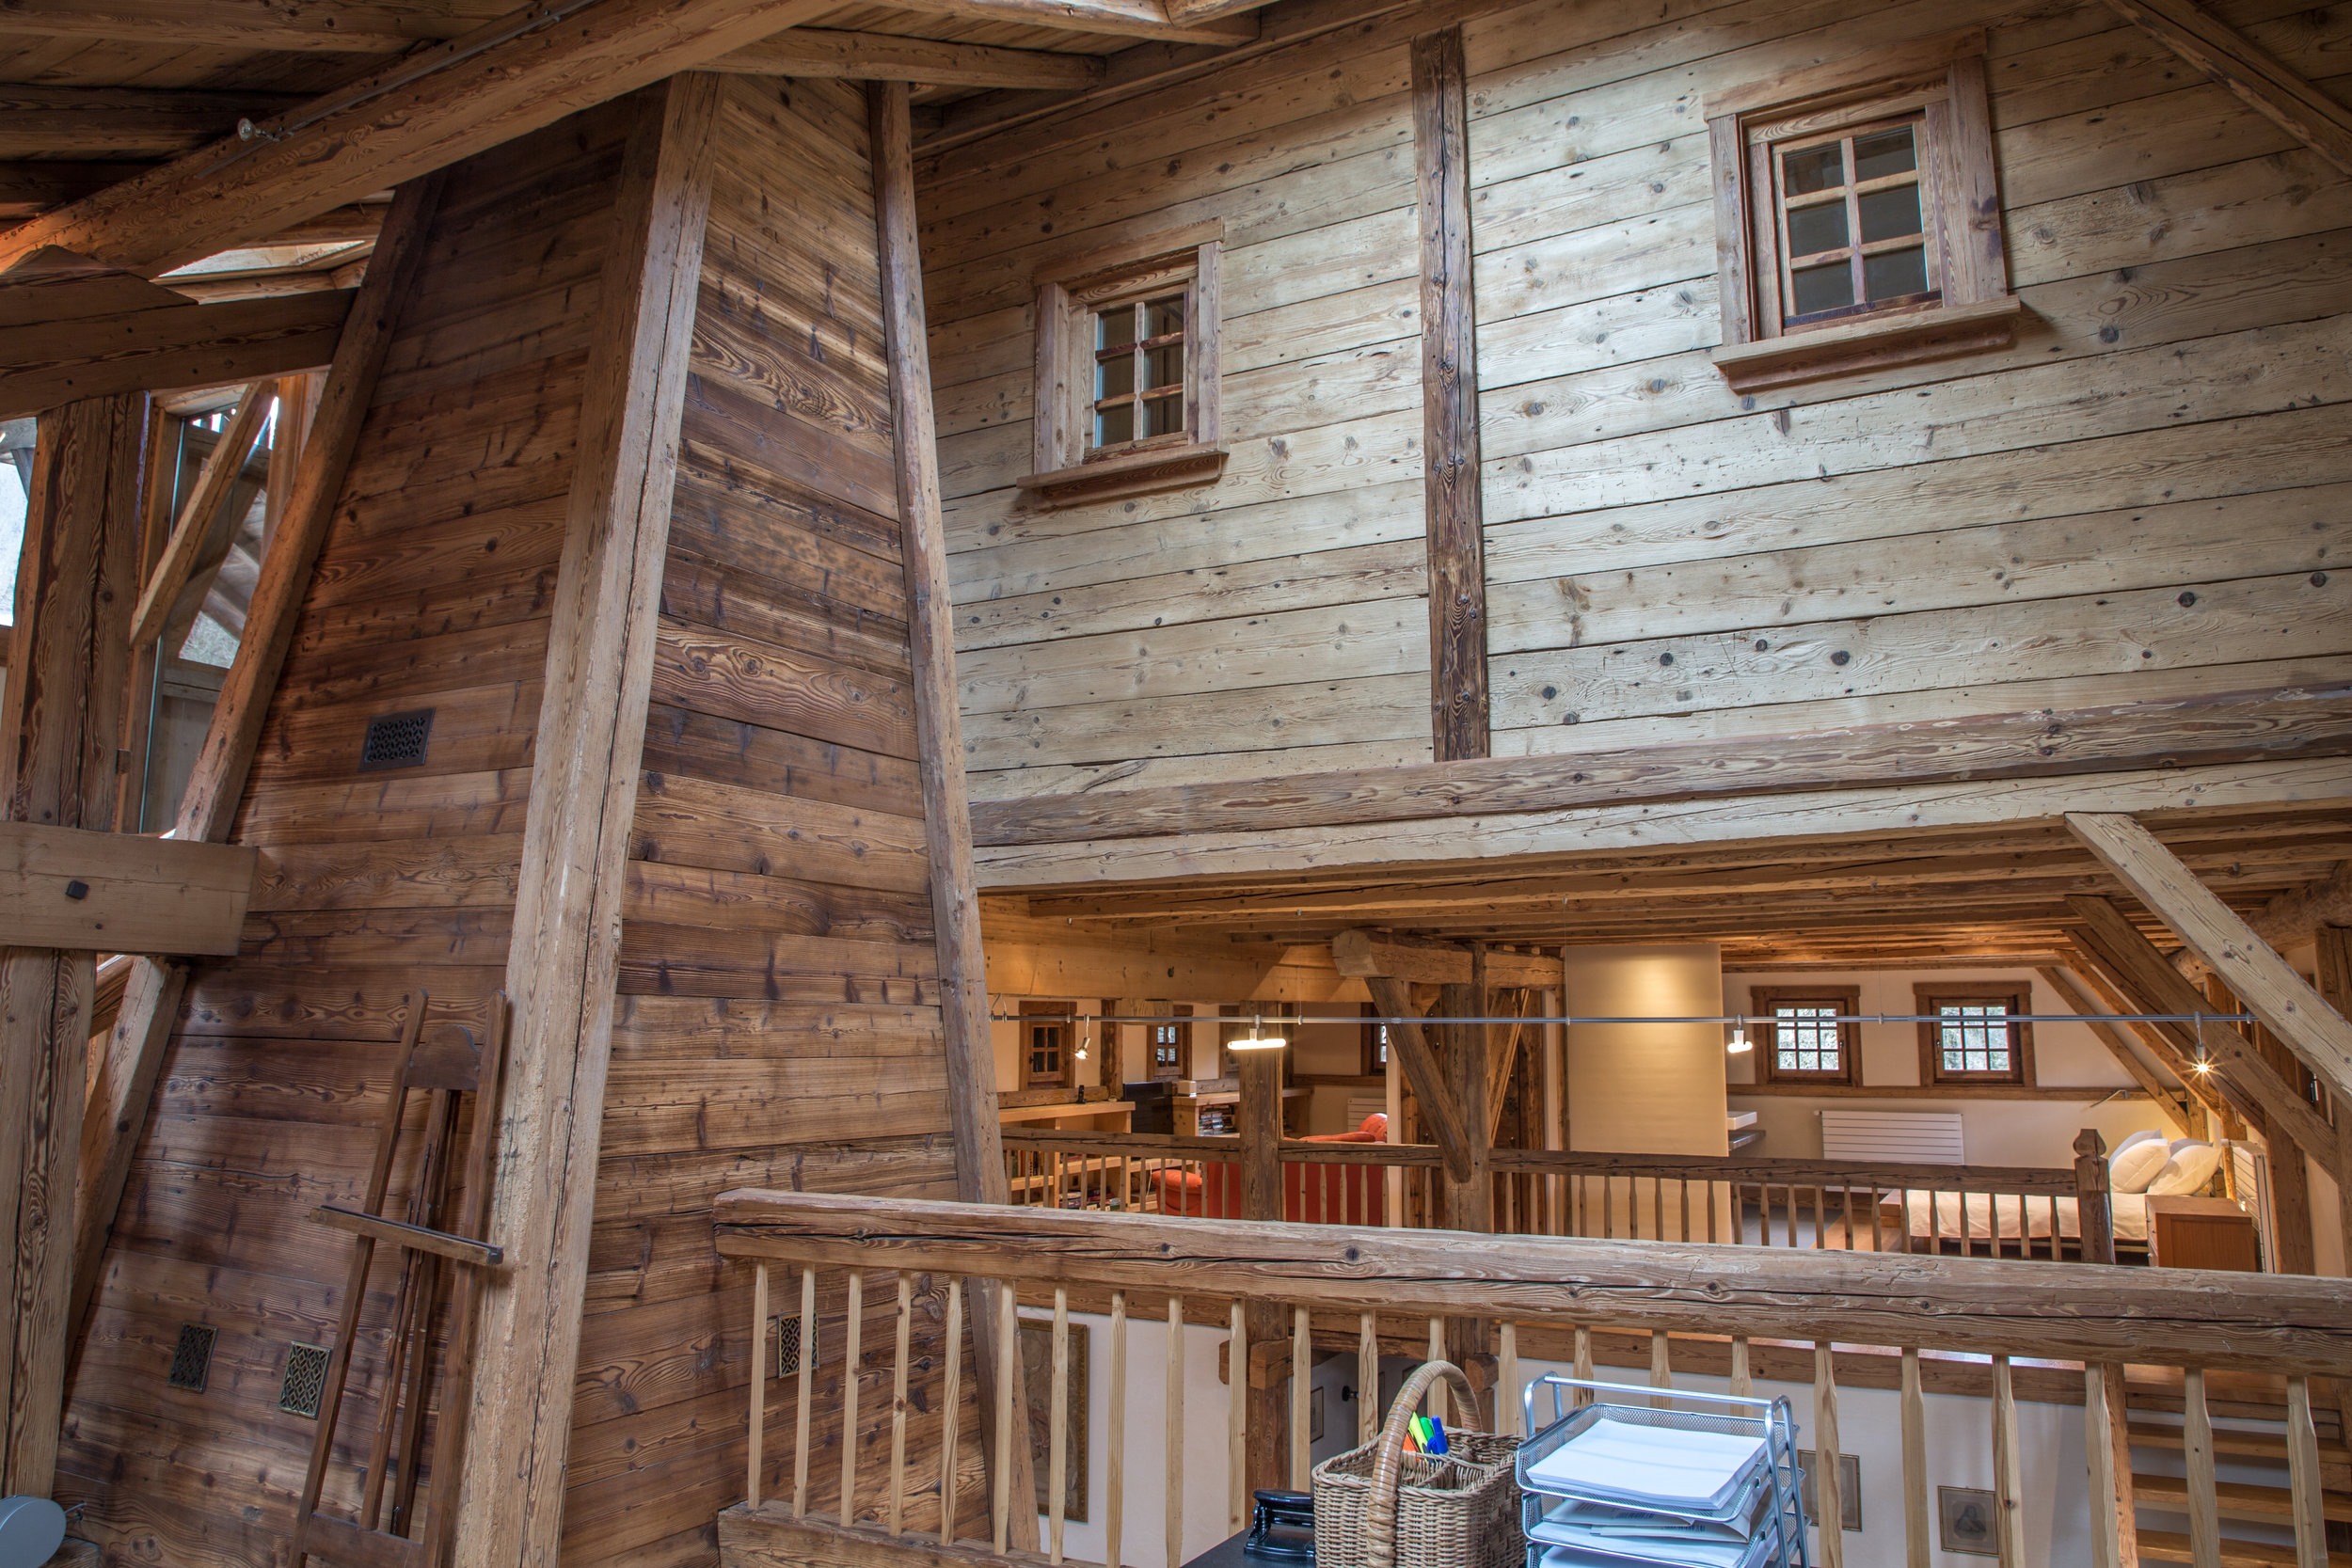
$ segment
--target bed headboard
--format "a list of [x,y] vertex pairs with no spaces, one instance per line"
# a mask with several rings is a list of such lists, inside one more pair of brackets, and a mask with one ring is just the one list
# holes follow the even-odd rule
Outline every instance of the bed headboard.
[[1963,1117],[1958,1113],[1932,1113],[1825,1109],[1820,1112],[1823,1160],[1829,1162],[1932,1164],[1965,1164]]

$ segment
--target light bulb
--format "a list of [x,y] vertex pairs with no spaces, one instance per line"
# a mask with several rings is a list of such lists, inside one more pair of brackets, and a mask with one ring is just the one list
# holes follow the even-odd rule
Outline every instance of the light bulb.
[[1727,1053],[1735,1054],[1748,1053],[1752,1049],[1752,1044],[1746,1037],[1743,1024],[1736,1024],[1727,1045]]

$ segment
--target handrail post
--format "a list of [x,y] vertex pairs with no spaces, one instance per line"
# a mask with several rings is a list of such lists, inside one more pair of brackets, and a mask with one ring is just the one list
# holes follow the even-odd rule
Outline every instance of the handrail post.
[[[1282,1050],[1234,1051],[1239,1069],[1238,1132],[1240,1136],[1242,1218],[1252,1222],[1280,1221],[1284,1215],[1279,1148],[1282,1112]],[[1257,1346],[1280,1341],[1289,1330],[1279,1304],[1253,1296],[1247,1303],[1243,1339],[1229,1359],[1232,1399],[1246,1404],[1247,1481],[1249,1489],[1282,1488],[1287,1484],[1289,1403],[1281,1387],[1260,1387],[1250,1374]]]
[[2116,1260],[2109,1169],[2104,1139],[2095,1129],[2081,1129],[2074,1144],[2076,1156],[2074,1165],[2081,1254],[2083,1262],[2113,1264]]

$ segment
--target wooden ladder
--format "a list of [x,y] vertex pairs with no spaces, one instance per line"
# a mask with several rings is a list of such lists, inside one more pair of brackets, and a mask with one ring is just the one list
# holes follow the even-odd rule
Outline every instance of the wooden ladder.
[[[443,1266],[453,1268],[444,1382],[452,1392],[464,1387],[484,1271],[502,1263],[501,1250],[483,1240],[509,1004],[503,992],[493,994],[486,1041],[477,1046],[471,1030],[445,1020],[424,1039],[429,996],[421,990],[413,993],[361,1207],[320,1206],[310,1219],[354,1235],[338,1336],[324,1374],[314,1444],[295,1515],[294,1568],[314,1558],[347,1568],[439,1568],[447,1555],[462,1415],[453,1397],[444,1398],[424,1506],[425,1535],[412,1540],[436,1302]],[[315,1512],[329,1458],[371,1268],[378,1242],[400,1248],[401,1261],[379,1404],[357,1523]],[[425,1141],[404,1219],[381,1214],[412,1090],[430,1093],[421,1131]],[[453,1147],[465,1098],[472,1098],[472,1130],[464,1162],[462,1211],[453,1229],[438,1228],[451,1188]],[[387,1471],[396,1466],[400,1478],[387,1503]]]

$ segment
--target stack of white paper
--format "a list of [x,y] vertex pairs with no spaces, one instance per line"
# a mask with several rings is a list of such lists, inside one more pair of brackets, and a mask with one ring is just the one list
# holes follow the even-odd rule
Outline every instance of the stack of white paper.
[[1727,1506],[1748,1477],[1766,1460],[1764,1436],[1653,1426],[1604,1418],[1592,1423],[1529,1467],[1526,1479],[1534,1489],[1566,1496],[1634,1501],[1704,1513]]

